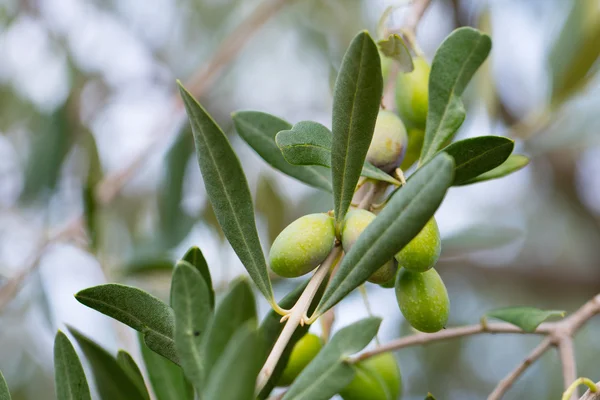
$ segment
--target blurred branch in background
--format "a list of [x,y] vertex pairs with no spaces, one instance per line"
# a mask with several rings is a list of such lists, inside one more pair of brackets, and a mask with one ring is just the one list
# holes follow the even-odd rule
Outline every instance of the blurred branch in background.
[[[287,4],[291,4],[294,1],[282,0],[266,0],[256,8],[254,12],[235,29],[223,42],[211,59],[189,81],[186,85],[197,98],[204,95],[221,71],[241,50],[252,37],[255,32]],[[172,103],[172,109],[169,120],[158,126],[152,140],[148,144],[133,160],[129,165],[98,182],[92,192],[97,198],[101,206],[106,206],[112,201],[139,168],[143,166],[149,153],[163,140],[165,131],[177,132],[172,127],[177,120],[180,124],[183,116],[183,110],[181,101],[178,95],[174,93]],[[30,273],[34,271],[46,248],[54,243],[73,240],[84,231],[84,216],[79,216],[63,229],[44,240],[28,264],[14,277],[8,280],[0,289],[0,312],[18,292],[21,286]]]

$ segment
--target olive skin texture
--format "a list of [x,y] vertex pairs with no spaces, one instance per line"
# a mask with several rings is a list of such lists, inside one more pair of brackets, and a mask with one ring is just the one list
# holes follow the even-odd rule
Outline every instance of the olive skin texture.
[[321,350],[323,346],[321,338],[315,334],[307,333],[294,345],[287,364],[278,382],[278,386],[290,386],[292,383],[302,371],[316,356]]
[[271,269],[280,276],[289,278],[298,277],[307,274],[319,265],[327,256],[333,248],[335,237],[334,220],[331,216],[321,213],[305,215],[288,225],[277,237],[270,248],[269,261]]
[[413,58],[414,70],[409,73],[399,73],[396,82],[396,103],[399,115],[407,126],[414,127],[424,128],[426,122],[428,110],[428,87],[430,71],[430,66],[424,59],[420,57]]
[[441,241],[437,224],[434,218],[431,218],[420,232],[399,252],[395,256],[399,266],[411,271],[418,272],[424,272],[432,268],[438,261],[441,251]]
[[431,333],[436,332],[444,328],[447,322],[449,314],[450,304],[446,288],[441,278],[435,269],[431,269],[423,273],[413,272],[406,270],[401,271],[398,275],[395,288],[398,304],[402,313],[411,326],[422,332]]
[[366,156],[367,161],[386,172],[390,172],[399,166],[404,157],[408,143],[408,139],[405,126],[400,118],[394,113],[389,111],[381,110],[377,118],[371,143]]
[[[356,209],[348,212],[345,218],[342,233],[342,246],[345,252],[348,253],[360,235],[366,228],[376,217],[376,215],[366,210],[360,209]],[[394,277],[398,268],[394,258],[384,264],[369,277],[368,281],[374,283],[381,284],[387,282]]]
[[354,366],[355,372],[355,376],[351,383],[340,392],[341,397],[345,400],[395,400],[399,398],[402,388],[402,382],[400,370],[393,353],[383,353],[358,363]]
[[406,152],[403,160],[400,166],[400,168],[404,171],[408,170],[415,162],[419,160],[424,140],[425,131],[422,128],[408,128],[408,143]]

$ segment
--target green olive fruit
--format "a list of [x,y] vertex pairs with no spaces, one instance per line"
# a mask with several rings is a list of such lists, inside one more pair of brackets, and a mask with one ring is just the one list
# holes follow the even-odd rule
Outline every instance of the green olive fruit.
[[369,358],[354,365],[355,376],[351,382],[339,393],[344,400],[395,400],[399,398],[402,387],[402,381],[399,367],[393,354],[391,353],[383,353],[376,356]]
[[421,128],[425,127],[428,109],[428,88],[430,69],[429,64],[422,58],[418,57],[413,59],[414,69],[411,73],[399,73],[396,82],[396,103],[399,114],[405,124]]
[[406,153],[401,165],[400,168],[404,171],[408,170],[415,162],[419,160],[424,140],[425,133],[423,129],[419,128],[408,128],[408,143]]
[[448,320],[450,304],[446,288],[441,278],[434,268],[422,273],[404,270],[398,275],[395,288],[399,308],[406,319],[414,328],[420,331],[430,333],[436,332],[444,328]]
[[394,113],[389,111],[381,110],[377,118],[371,143],[366,156],[366,160],[377,167],[387,172],[391,172],[400,165],[404,156],[408,143],[408,139],[405,126],[400,118]]
[[333,248],[335,239],[334,219],[329,215],[322,213],[305,215],[296,220],[286,227],[277,237],[273,243],[270,251],[269,258],[271,269],[280,276],[289,278],[301,276],[311,271],[323,262]]
[[290,386],[292,383],[302,371],[316,356],[321,350],[323,346],[321,338],[315,334],[307,333],[294,345],[286,366],[278,382],[278,386]]
[[[348,212],[345,218],[342,230],[342,246],[345,252],[348,253],[360,235],[366,228],[376,217],[376,215],[366,210],[360,209],[356,209]],[[394,259],[387,262],[372,274],[368,279],[370,282],[380,284],[388,281],[394,277],[398,267]]]
[[432,268],[438,260],[441,252],[441,241],[437,224],[434,218],[431,218],[424,227],[401,251],[397,253],[395,257],[400,267],[416,272],[423,272]]

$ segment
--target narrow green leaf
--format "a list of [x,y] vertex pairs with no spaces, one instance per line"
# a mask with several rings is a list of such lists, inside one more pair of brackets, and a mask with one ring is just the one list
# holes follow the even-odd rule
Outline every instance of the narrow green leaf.
[[206,331],[212,312],[209,301],[209,290],[206,283],[198,270],[186,261],[179,261],[176,266],[172,281],[172,292],[173,308],[175,312],[175,342],[181,365],[186,375],[196,389],[200,391],[202,387],[204,372],[204,364],[201,344],[202,336]]
[[231,114],[236,129],[240,136],[270,165],[283,173],[309,185],[326,191],[331,192],[330,172],[317,166],[303,166],[291,165],[284,158],[275,142],[275,136],[279,131],[291,129],[291,124],[279,118],[266,113],[255,111],[242,111]]
[[186,261],[196,268],[201,275],[207,287],[209,299],[209,302],[211,310],[214,308],[215,296],[211,277],[209,268],[207,263],[201,251],[198,247],[194,246],[187,251],[182,260]]
[[351,324],[337,332],[324,348],[306,368],[300,373],[283,398],[283,400],[328,400],[352,381],[355,372],[352,367],[345,362],[345,358],[363,349],[376,335],[381,322],[381,318],[370,317]]
[[144,291],[133,287],[117,284],[106,284],[85,289],[76,294],[75,298],[81,303],[119,321],[144,334],[144,339],[146,343],[152,350],[178,364],[178,361],[174,340],[174,314],[172,309],[160,300]]
[[383,91],[383,83],[380,59],[377,47],[368,33],[364,30],[354,38],[343,59],[334,89],[332,129],[333,137],[331,160],[335,218],[338,229],[341,224],[350,205],[365,159],[372,137]]
[[412,57],[403,39],[398,34],[390,34],[387,39],[378,40],[378,45],[380,50],[385,56],[396,60],[399,64],[401,72],[405,73],[412,72],[414,68]]
[[246,322],[252,320],[256,321],[257,317],[255,301],[253,293],[248,281],[242,278],[233,282],[229,291],[217,307],[214,317],[209,325],[206,333],[203,337],[202,344],[204,359],[205,371],[211,371],[229,344],[237,329]]
[[471,252],[492,249],[507,245],[523,237],[523,231],[514,227],[500,226],[492,224],[481,224],[469,227],[442,239],[442,250],[444,255],[463,254]]
[[117,362],[125,372],[129,378],[136,386],[145,399],[149,400],[150,396],[147,390],[145,382],[141,372],[138,366],[135,361],[130,354],[123,350],[119,350],[116,357]]
[[525,156],[521,155],[511,154],[502,164],[495,168],[476,177],[466,181],[462,183],[464,185],[476,183],[499,178],[506,176],[523,168],[528,165],[529,159]]
[[168,272],[169,274],[172,273],[174,267],[175,261],[166,255],[152,254],[139,254],[132,259],[119,269],[120,272],[127,276],[138,276],[147,274],[162,273]]
[[[0,372],[0,400],[11,400],[11,397],[8,386],[1,371]],[[59,400],[63,400],[60,397]]]
[[221,400],[225,399],[248,400],[254,399],[255,382],[261,366],[260,357],[263,350],[261,340],[257,334],[256,327],[252,327],[253,320],[240,326],[224,350],[223,354],[211,370],[203,396],[204,400]]
[[141,351],[152,387],[157,400],[193,400],[194,396],[194,391],[189,386],[185,379],[183,371],[180,367],[169,360],[149,349],[143,341],[143,336],[139,334]]
[[336,274],[327,288],[317,309],[317,313],[322,314],[337,303],[354,289],[364,283],[379,267],[392,258],[418,234],[435,213],[452,182],[453,178],[454,163],[452,158],[445,153],[441,153],[411,176],[406,185],[398,190],[392,196],[387,205],[380,213],[374,221],[370,223],[350,250],[341,261]]
[[560,34],[554,44],[549,56],[552,78],[552,102],[557,103],[564,100],[578,89],[589,77],[589,72],[593,67],[600,54],[600,10],[594,1],[574,1],[569,3],[571,8],[569,14]]
[[[259,399],[266,399],[279,380],[287,364],[292,350],[295,345],[308,331],[311,326],[305,325],[297,327],[282,354],[268,382],[258,396]],[[259,336],[264,339],[265,347],[265,351],[262,360],[263,365],[285,325],[280,321],[281,316],[271,309],[265,317],[262,322],[259,329]],[[291,309],[301,295],[308,283],[308,280],[299,285],[279,302],[280,307],[287,309]],[[326,286],[322,285],[317,292],[308,310],[307,315],[311,315],[316,307]]]
[[144,396],[139,390],[135,383],[130,379],[128,374],[122,368],[114,357],[110,355],[107,351],[72,327],[67,327],[83,351],[92,369],[98,391],[102,400],[146,400]]
[[512,324],[522,329],[527,332],[532,332],[543,322],[552,317],[564,317],[566,311],[554,310],[542,310],[531,307],[509,307],[492,310],[486,313],[485,316],[487,317],[499,319]]
[[83,186],[83,213],[86,227],[90,241],[90,249],[96,250],[98,246],[98,207],[95,194],[95,190],[96,186],[100,181],[102,177],[102,168],[98,150],[95,138],[91,132],[87,131],[82,135],[83,147],[85,148],[88,162],[87,178]]
[[453,185],[459,185],[472,179],[501,165],[510,155],[514,147],[514,141],[505,137],[495,136],[481,136],[458,141],[452,144],[442,150],[452,156],[455,162],[454,180]]
[[257,232],[251,196],[243,169],[227,138],[221,129],[206,111],[180,83],[180,92],[188,114],[194,136],[198,161],[208,196],[220,225],[225,235],[256,285],[270,303],[274,302],[271,285],[264,256]]
[[429,84],[429,102],[425,136],[421,156],[421,165],[431,159],[455,133],[462,123],[465,117],[465,112],[460,97],[473,75],[487,57],[491,48],[491,39],[486,35],[472,28],[464,27],[453,31],[438,48],[432,63]]
[[[316,122],[310,121],[303,121],[294,125],[292,129],[279,132],[276,137],[276,142],[280,149],[284,157],[290,164],[299,165],[316,165],[331,168],[331,159],[332,133],[324,126]],[[365,161],[362,169],[359,175],[397,185],[401,184],[389,175],[371,164]]]
[[286,217],[288,206],[288,200],[281,195],[279,188],[286,190],[285,185],[281,185],[273,178],[265,174],[261,174],[258,179],[255,192],[256,206],[256,211],[266,221],[268,236],[268,243],[273,243],[279,234],[287,225],[287,221]]
[[165,155],[163,171],[158,192],[158,220],[160,238],[161,244],[168,248],[172,248],[181,242],[188,234],[196,221],[184,212],[181,206],[185,176],[188,161],[193,152],[193,147],[191,130],[187,124],[181,130]]
[[[82,365],[76,352],[73,346],[66,335],[62,332],[58,330],[54,344],[54,355],[55,375],[56,395],[58,400],[91,400],[90,391]],[[4,399],[1,393],[2,389],[0,387],[0,399]]]

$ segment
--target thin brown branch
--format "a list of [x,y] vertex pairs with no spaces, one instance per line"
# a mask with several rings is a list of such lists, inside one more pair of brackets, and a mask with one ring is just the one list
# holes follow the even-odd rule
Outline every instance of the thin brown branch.
[[470,336],[478,334],[496,334],[503,333],[526,334],[548,334],[550,330],[549,324],[542,324],[537,328],[535,332],[527,332],[513,325],[506,323],[487,323],[485,326],[481,324],[445,329],[435,333],[419,333],[394,340],[362,354],[352,360],[353,363],[372,357],[378,354],[418,345],[426,345],[431,343],[448,339]]
[[514,370],[500,382],[488,398],[488,400],[500,400],[502,397],[514,383],[525,371],[532,364],[544,354],[552,345],[552,338],[546,337]]
[[591,392],[592,391],[588,389],[579,400],[600,400],[600,382],[597,382],[596,385],[597,389],[595,393]]
[[[558,345],[558,349],[562,367],[563,380],[565,389],[569,387],[577,378],[576,363],[574,351],[573,341],[571,337],[566,336],[559,341]],[[576,388],[571,396],[569,400],[576,400],[579,396]]]

